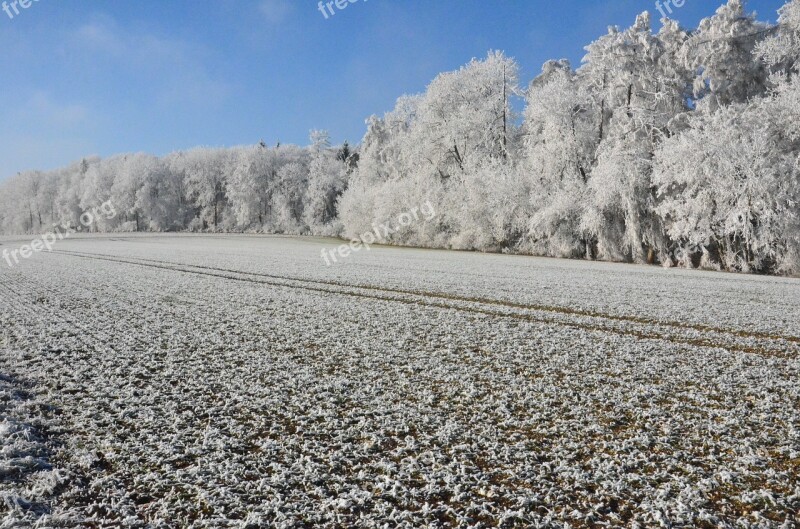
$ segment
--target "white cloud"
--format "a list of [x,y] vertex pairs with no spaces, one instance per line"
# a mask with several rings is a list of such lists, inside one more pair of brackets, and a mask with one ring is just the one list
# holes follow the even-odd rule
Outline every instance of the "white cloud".
[[85,128],[91,128],[96,116],[84,105],[71,102],[63,102],[46,91],[38,90],[30,93],[16,106],[12,108],[0,109],[0,120],[7,125],[0,130],[0,179],[14,174],[19,171],[34,168],[50,168],[63,165],[65,161],[76,157],[76,153],[95,151],[95,145],[85,137]]
[[31,95],[29,99],[23,108],[23,116],[29,119],[34,119],[43,125],[62,127],[69,127],[80,124],[86,121],[88,116],[88,109],[82,105],[74,104],[61,104],[54,102],[50,95],[43,91],[37,91]]
[[215,78],[207,64],[211,61],[215,52],[201,45],[177,39],[166,38],[146,33],[137,33],[121,27],[111,18],[103,17],[82,26],[72,34],[69,45],[91,52],[98,60],[105,58],[114,62],[115,69],[120,68],[127,73],[149,81],[156,102],[164,104],[184,103],[210,105],[220,102],[228,96],[231,86],[225,81]]
[[267,21],[271,24],[280,24],[286,21],[292,13],[293,8],[288,0],[261,0],[259,9]]
[[0,180],[14,175],[19,172],[36,168],[42,170],[53,169],[80,158],[80,153],[91,153],[98,147],[91,141],[85,138],[59,134],[52,132],[42,131],[28,134],[0,134]]

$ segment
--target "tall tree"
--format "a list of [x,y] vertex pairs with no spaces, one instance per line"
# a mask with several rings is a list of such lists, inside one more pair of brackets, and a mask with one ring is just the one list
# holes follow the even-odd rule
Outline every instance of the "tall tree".
[[687,36],[674,22],[666,20],[658,36],[652,33],[649,14],[645,13],[638,17],[636,23],[626,31],[613,30],[606,36],[588,47],[584,65],[580,73],[591,79],[590,86],[601,109],[599,130],[604,131],[596,152],[597,161],[589,182],[590,200],[582,219],[582,230],[597,243],[597,253],[602,258],[640,262],[653,262],[664,247],[663,231],[653,211],[655,204],[655,190],[652,184],[652,158],[659,143],[670,134],[669,124],[674,117],[687,109],[688,72],[677,65],[676,56],[678,48]]
[[755,16],[746,12],[744,0],[729,0],[726,4],[719,8],[714,16],[702,20],[698,29],[692,35],[685,47],[684,56],[687,65],[695,72],[694,93],[699,108],[708,111],[714,111],[720,107],[734,103],[742,103],[765,93],[767,84],[767,70],[762,62],[754,54],[757,45],[772,30],[769,25],[756,20]]
[[595,135],[595,127],[598,117],[592,103],[588,88],[572,69],[568,61],[550,61],[543,66],[542,72],[531,84],[527,93],[527,102],[524,114],[524,148],[525,160],[522,166],[523,175],[518,184],[528,188],[529,202],[522,205],[527,210],[529,245],[533,252],[562,257],[585,256],[591,244],[580,235],[579,225],[582,207],[597,145]]

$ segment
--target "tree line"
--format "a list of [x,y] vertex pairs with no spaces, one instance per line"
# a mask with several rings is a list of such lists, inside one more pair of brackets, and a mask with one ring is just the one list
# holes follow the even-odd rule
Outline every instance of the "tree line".
[[[760,21],[747,12],[743,0],[731,0],[691,31],[666,18],[656,32],[646,12],[628,29],[610,28],[608,33],[586,47],[586,56],[576,69],[567,60],[547,61],[539,75],[525,87],[520,84],[518,63],[498,51],[435,78],[422,94],[401,97],[392,111],[367,120],[367,132],[359,146],[331,146],[327,132],[313,131],[309,147],[259,144],[228,149],[199,148],[162,157],[131,153],[104,159],[93,157],[54,171],[21,173],[0,186],[0,232],[33,234],[57,223],[77,223],[82,212],[110,200],[120,214],[95,226],[99,231],[242,231],[355,237],[423,203],[433,203],[438,214],[435,221],[410,225],[391,234],[386,243],[709,268],[746,272],[795,274],[800,272],[800,81],[797,76],[800,53],[800,0],[786,3],[775,26]],[[524,111],[517,113],[516,99],[524,99]]]

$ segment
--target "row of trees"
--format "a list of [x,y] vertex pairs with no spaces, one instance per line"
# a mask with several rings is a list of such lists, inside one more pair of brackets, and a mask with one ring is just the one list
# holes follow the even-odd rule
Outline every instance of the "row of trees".
[[[800,52],[800,0],[791,0],[781,11],[778,26],[766,25],[747,13],[742,0],[731,0],[690,32],[666,18],[656,33],[646,12],[627,30],[614,29],[587,47],[586,58],[576,70],[566,60],[548,62],[526,90],[520,87],[518,64],[499,52],[437,77],[422,95],[401,97],[392,112],[368,119],[368,130],[356,154],[347,147],[331,148],[326,133],[314,132],[310,147],[256,145],[232,149],[199,149],[158,158],[141,154],[88,160],[52,173],[27,172],[5,184],[0,195],[0,231],[35,232],[54,222],[75,222],[82,211],[110,199],[122,214],[98,230],[245,230],[333,235],[354,237],[430,201],[439,213],[435,221],[408,226],[390,235],[392,243],[686,266],[701,266],[749,272],[800,273],[800,80],[796,77]],[[517,116],[513,98],[525,97],[525,111]]]
[[[363,233],[366,223],[391,219],[402,211],[429,200],[438,205],[439,221],[394,234],[397,243],[489,250],[507,250],[559,257],[590,258],[694,267],[703,266],[741,271],[797,273],[800,269],[800,82],[796,79],[800,44],[800,0],[793,0],[782,9],[778,26],[763,24],[747,13],[741,0],[731,0],[692,32],[667,19],[656,33],[646,12],[628,30],[613,29],[589,46],[581,67],[575,71],[567,61],[550,61],[524,92],[517,87],[517,63],[499,53],[437,78],[421,96],[400,98],[395,109],[381,119],[372,118],[361,148],[361,162],[339,204],[346,237]],[[521,120],[513,115],[511,97],[521,93],[527,102]]]
[[347,145],[332,149],[327,132],[313,131],[311,145],[305,148],[289,145],[269,147],[262,142],[257,145],[232,148],[201,148],[175,153],[161,158],[145,154],[127,154],[104,159],[93,157],[51,172],[34,171],[22,173],[5,184],[0,195],[0,228],[7,233],[31,233],[51,229],[55,225],[78,226],[81,214],[109,201],[119,214],[111,219],[99,219],[92,229],[96,231],[227,231],[244,230],[289,233],[315,233],[335,235],[342,230],[336,219],[336,203],[346,186],[348,174],[357,158]]

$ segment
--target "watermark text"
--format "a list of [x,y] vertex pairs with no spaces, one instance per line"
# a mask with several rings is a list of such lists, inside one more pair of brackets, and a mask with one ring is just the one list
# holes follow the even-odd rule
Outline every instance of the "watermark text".
[[38,253],[45,251],[51,252],[56,242],[61,241],[69,237],[75,233],[93,225],[101,215],[108,220],[113,219],[116,215],[116,210],[111,202],[106,202],[99,206],[83,213],[79,219],[81,226],[76,229],[66,225],[54,225],[55,230],[45,234],[34,240],[29,244],[13,250],[3,249],[2,254],[2,259],[12,268],[20,263],[20,259],[27,259]]
[[388,242],[391,235],[419,221],[428,222],[434,219],[437,215],[434,206],[430,201],[422,206],[403,213],[398,217],[395,224],[385,223],[378,225],[373,225],[373,230],[365,233],[348,244],[344,244],[332,250],[324,249],[320,253],[327,266],[349,257],[353,254],[359,252],[363,249],[370,250],[373,244],[384,242]]
[[7,14],[9,18],[13,20],[17,16],[21,14],[20,9],[28,9],[35,3],[40,1],[38,0],[13,0],[9,2],[7,0],[2,2],[2,10]]
[[673,14],[673,7],[677,9],[681,8],[685,5],[687,0],[664,0],[662,4],[662,0],[656,0],[655,5],[658,10],[662,16],[662,18],[667,18]]
[[[326,20],[335,15],[339,11],[346,9],[351,4],[358,2],[359,0],[330,0],[326,1],[320,1],[318,4],[318,9],[323,15]],[[360,0],[367,3],[368,0]]]

